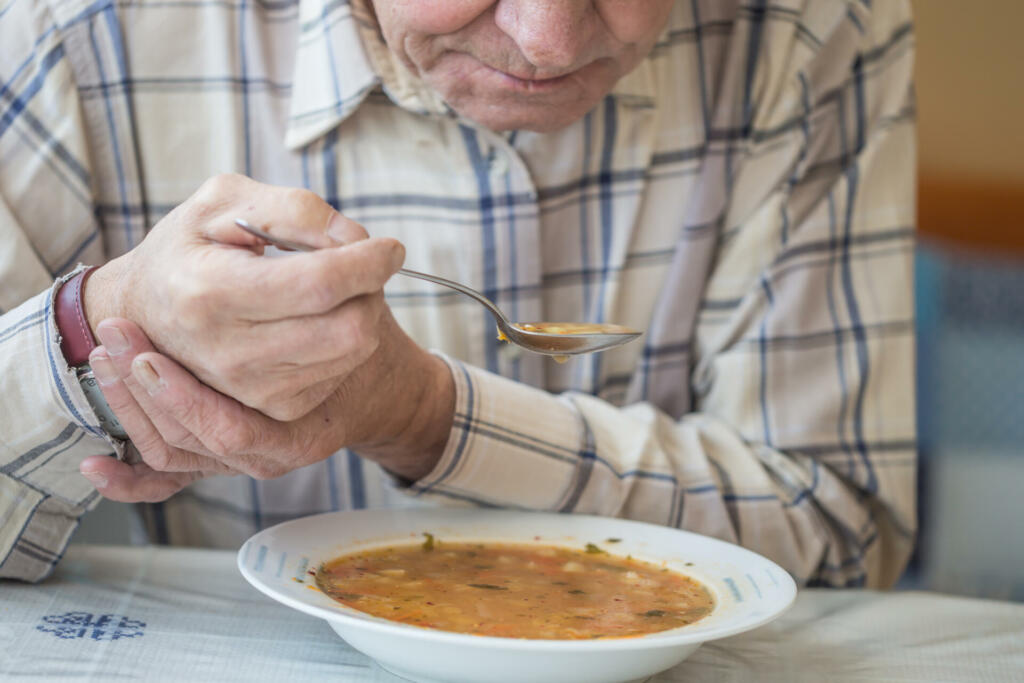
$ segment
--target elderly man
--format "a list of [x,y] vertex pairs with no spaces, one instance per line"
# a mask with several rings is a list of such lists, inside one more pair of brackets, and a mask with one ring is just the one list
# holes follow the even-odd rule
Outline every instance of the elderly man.
[[[790,6],[699,0],[523,0],[171,3],[16,0],[0,10],[0,309],[0,402],[0,576],[36,580],[48,575],[77,523],[100,496],[137,503],[152,541],[232,547],[263,525],[324,510],[386,505],[467,504],[597,513],[678,526],[743,544],[778,561],[804,583],[885,586],[897,578],[913,545],[915,471],[911,268],[913,209],[912,39],[907,4],[827,0]],[[460,295],[407,279],[389,279],[403,263],[477,287],[517,320],[608,321],[643,329],[642,341],[561,365],[501,346],[488,313]],[[234,224],[235,217],[324,249],[276,258]],[[89,362],[108,405],[79,381]],[[126,451],[126,435],[144,459],[135,465],[108,456]]]

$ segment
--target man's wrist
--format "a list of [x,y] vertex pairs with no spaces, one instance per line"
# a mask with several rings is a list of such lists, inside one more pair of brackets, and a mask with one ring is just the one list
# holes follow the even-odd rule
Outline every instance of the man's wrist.
[[82,299],[87,321],[94,336],[96,332],[97,325],[105,319],[112,317],[120,317],[120,310],[121,294],[116,282],[118,271],[124,257],[109,262],[97,270],[89,279],[83,288]]
[[455,386],[449,366],[440,358],[428,353],[430,363],[434,369],[432,376],[432,389],[422,402],[413,426],[417,434],[414,444],[420,444],[424,455],[419,461],[420,466],[410,479],[418,480],[433,470],[444,452],[448,442],[454,418],[454,411],[456,396]]
[[[443,454],[446,447],[454,418],[455,387],[449,366],[440,358],[415,346],[424,363],[419,369],[407,373],[401,401],[411,408],[395,424],[401,425],[385,440],[351,446],[354,450],[373,459],[390,472],[410,482],[420,479],[432,471]],[[420,391],[410,392],[409,387],[418,387]]]

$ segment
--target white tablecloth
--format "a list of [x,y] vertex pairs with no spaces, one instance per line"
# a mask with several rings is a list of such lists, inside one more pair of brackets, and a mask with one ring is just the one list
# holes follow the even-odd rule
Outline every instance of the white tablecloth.
[[[250,587],[238,573],[233,552],[198,550],[80,546],[71,548],[51,580],[37,586],[0,581],[0,681],[45,680],[247,681],[333,680],[380,683],[400,681],[340,640],[324,622],[275,603]],[[775,623],[742,635],[705,645],[679,667],[655,677],[652,682],[841,681],[1024,681],[1024,605],[957,598],[937,594],[802,590],[793,608]]]

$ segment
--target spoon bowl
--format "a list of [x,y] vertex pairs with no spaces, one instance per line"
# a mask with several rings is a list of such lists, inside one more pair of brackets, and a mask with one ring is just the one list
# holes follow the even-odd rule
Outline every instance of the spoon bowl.
[[[536,353],[552,356],[561,361],[564,357],[606,350],[626,343],[640,336],[641,332],[621,325],[589,323],[515,323],[509,320],[500,308],[477,290],[447,279],[413,270],[402,268],[398,272],[403,275],[423,280],[453,289],[476,300],[488,309],[494,317],[499,331],[499,337],[526,350]],[[253,226],[245,219],[235,219],[236,225],[247,232],[281,249],[288,251],[315,251],[316,247],[276,236]]]
[[[502,328],[502,336],[512,343],[535,352],[558,357],[599,351],[620,345],[640,336],[640,332],[627,327],[611,324],[592,324],[584,325],[565,323],[510,323],[508,332]],[[578,326],[587,331],[551,331],[552,328],[563,329]]]

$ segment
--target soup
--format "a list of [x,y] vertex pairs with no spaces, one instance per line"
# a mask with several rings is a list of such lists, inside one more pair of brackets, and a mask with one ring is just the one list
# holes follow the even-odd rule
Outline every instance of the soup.
[[553,334],[628,334],[637,333],[634,329],[617,324],[603,323],[557,322],[537,322],[535,323],[513,323],[514,327],[526,332]]
[[609,554],[592,543],[584,551],[556,546],[485,543],[436,543],[430,535],[426,543],[382,548],[343,556],[321,566],[316,573],[317,586],[328,596],[350,607],[375,616],[417,626],[479,635],[539,639],[584,639],[640,636],[690,624],[708,615],[714,604],[709,592],[695,580],[661,566]]

